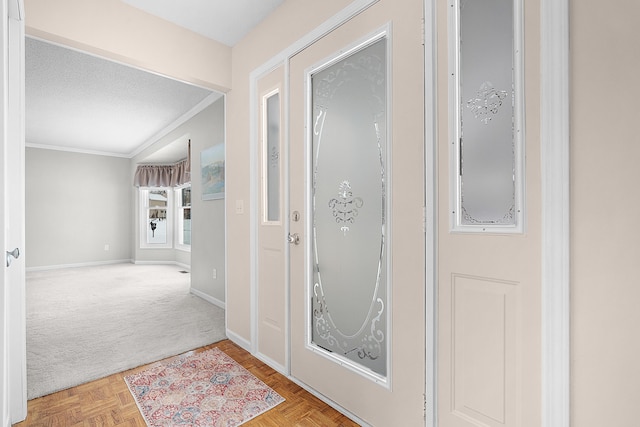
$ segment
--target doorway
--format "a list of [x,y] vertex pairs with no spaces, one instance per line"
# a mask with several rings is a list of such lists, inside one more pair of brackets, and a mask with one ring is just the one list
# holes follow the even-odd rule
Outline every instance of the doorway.
[[[423,146],[424,103],[423,94],[423,52],[421,34],[422,1],[415,1],[399,6],[387,1],[374,4],[286,59],[281,69],[276,63],[255,78],[256,124],[261,116],[261,97],[271,93],[268,87],[258,90],[275,73],[284,81],[283,156],[285,184],[284,225],[276,238],[285,253],[284,277],[288,277],[287,293],[276,301],[277,312],[282,314],[284,329],[277,335],[285,358],[282,367],[296,380],[339,407],[359,421],[376,425],[406,424],[417,425],[424,423],[425,297],[424,283],[425,265]],[[262,349],[260,307],[265,283],[260,280],[261,252],[257,252],[253,307],[257,307],[252,338]],[[365,112],[357,120],[365,130],[339,129],[334,121],[353,109],[375,108],[373,116]],[[254,176],[257,236],[261,234],[264,200],[259,188],[267,188],[263,172]],[[356,90],[375,90],[363,104],[341,107],[343,101],[362,98],[358,93],[342,92],[343,82],[333,77],[347,74],[346,81],[355,82]],[[366,240],[367,260],[351,257],[353,238],[357,243]],[[334,139],[346,135],[364,135],[368,162],[356,154],[363,149],[350,138]],[[257,155],[261,148],[258,125],[255,132],[257,165],[268,164]],[[349,287],[356,280],[372,285],[365,290]],[[320,149],[313,141],[314,132],[323,133]],[[325,229],[319,227],[320,215],[330,216]],[[355,313],[355,323],[345,326],[341,323]],[[336,285],[347,293],[334,294],[331,287]],[[321,184],[320,173],[333,183]],[[360,184],[373,181],[371,190]],[[359,277],[358,270],[366,270],[366,277]],[[360,228],[365,222],[373,228]],[[332,323],[331,330],[321,327]]]

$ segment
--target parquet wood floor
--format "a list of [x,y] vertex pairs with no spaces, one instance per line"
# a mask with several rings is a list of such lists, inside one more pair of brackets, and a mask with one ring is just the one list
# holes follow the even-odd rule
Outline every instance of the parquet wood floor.
[[[14,427],[105,427],[109,426],[130,427],[145,427],[146,425],[124,380],[125,376],[156,364],[156,362],[75,387],[28,401],[28,415],[25,421],[14,425]],[[228,355],[286,399],[287,401],[242,425],[249,427],[283,427],[287,426],[304,427],[350,427],[358,425],[283,376],[230,341],[226,340],[193,351],[197,352],[217,347]]]

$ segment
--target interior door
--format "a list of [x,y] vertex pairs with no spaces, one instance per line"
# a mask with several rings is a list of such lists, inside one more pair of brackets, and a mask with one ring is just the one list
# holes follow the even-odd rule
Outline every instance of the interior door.
[[286,250],[285,227],[288,214],[284,211],[284,185],[282,159],[282,145],[284,132],[282,128],[284,93],[284,66],[280,66],[260,77],[257,82],[258,104],[258,139],[259,143],[258,156],[258,174],[259,186],[257,248],[258,267],[256,292],[257,298],[256,331],[257,355],[282,372],[286,371],[287,342],[286,315],[286,291],[285,268]]
[[290,209],[301,214],[299,220],[290,222],[290,232],[294,239],[290,252],[291,375],[346,410],[362,422],[373,425],[424,425],[425,347],[424,235],[422,221],[424,194],[423,164],[424,146],[423,52],[421,40],[422,0],[400,2],[382,1],[375,4],[292,57],[289,66],[290,105],[289,128]]
[[541,235],[539,109],[539,1],[474,0],[443,0],[437,2],[438,24],[438,167],[439,173],[438,292],[437,393],[439,426],[444,427],[499,426],[541,426]]

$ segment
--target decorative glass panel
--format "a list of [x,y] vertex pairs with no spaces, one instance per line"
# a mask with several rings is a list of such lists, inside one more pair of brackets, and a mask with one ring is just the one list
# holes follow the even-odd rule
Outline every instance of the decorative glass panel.
[[266,98],[266,117],[265,121],[266,125],[266,147],[264,151],[264,163],[266,182],[266,217],[267,221],[279,221],[280,217],[280,97],[278,92]]
[[459,122],[457,126],[457,158],[455,163],[457,187],[456,225],[472,229],[485,230],[499,227],[504,228],[515,227],[518,221],[518,184],[519,175],[517,157],[516,77],[514,39],[514,0],[459,0],[459,13],[458,78],[457,103]]
[[150,190],[148,193],[149,197],[148,201],[147,232],[147,243],[163,244],[167,243],[167,218],[168,194],[166,190]]
[[312,226],[312,251],[313,261],[311,327],[311,337],[313,344],[367,368],[381,376],[386,376],[388,335],[387,326],[387,296],[386,199],[387,90],[386,39],[382,39],[311,75],[312,107]]

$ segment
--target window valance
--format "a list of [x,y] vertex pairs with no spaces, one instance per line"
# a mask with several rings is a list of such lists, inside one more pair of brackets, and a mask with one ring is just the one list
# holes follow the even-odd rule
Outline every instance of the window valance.
[[139,187],[174,187],[182,185],[191,181],[190,171],[191,167],[190,152],[190,140],[189,143],[188,158],[173,165],[138,165],[137,169],[134,176],[134,186]]

